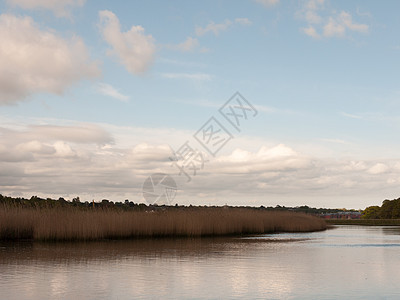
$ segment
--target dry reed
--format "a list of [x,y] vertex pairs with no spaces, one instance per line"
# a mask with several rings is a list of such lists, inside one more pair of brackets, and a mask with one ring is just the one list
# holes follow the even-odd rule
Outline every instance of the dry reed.
[[48,208],[34,209],[19,207],[12,207],[4,205],[0,207],[0,239],[66,240],[89,240],[135,238],[150,237],[189,237],[257,234],[279,232],[305,232],[322,230],[326,229],[326,223],[319,218],[299,213],[289,212],[274,212],[254,209],[238,208],[207,208],[173,209],[162,211],[145,212],[141,211],[124,211],[101,209],[86,210],[70,208]]

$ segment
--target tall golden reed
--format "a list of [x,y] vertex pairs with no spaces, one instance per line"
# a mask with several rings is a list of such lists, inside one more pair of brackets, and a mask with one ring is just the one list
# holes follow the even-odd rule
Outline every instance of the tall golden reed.
[[36,209],[17,207],[0,206],[0,239],[68,240],[87,240],[131,238],[180,236],[185,237],[254,234],[280,232],[302,232],[324,230],[326,226],[325,222],[317,217],[293,212],[276,212],[242,208],[198,208],[170,209],[163,211],[146,212],[142,211],[121,211],[109,209],[89,209],[85,210],[74,208],[42,208]]

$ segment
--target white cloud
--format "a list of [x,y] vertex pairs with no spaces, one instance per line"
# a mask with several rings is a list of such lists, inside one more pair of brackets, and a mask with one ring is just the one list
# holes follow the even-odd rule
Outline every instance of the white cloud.
[[129,96],[124,95],[112,86],[108,84],[104,83],[98,83],[96,86],[96,88],[97,92],[103,95],[108,96],[121,101],[126,102],[129,100]]
[[186,79],[202,81],[208,81],[212,79],[212,75],[204,73],[162,73],[161,75],[166,78],[171,79]]
[[69,39],[65,39],[57,35],[51,30],[43,30],[29,17],[18,17],[7,14],[1,14],[0,20],[0,104],[11,104],[22,100],[35,93],[48,93],[61,94],[69,87],[80,80],[97,77],[100,72],[96,63],[90,61],[88,52],[84,43],[80,38],[75,36]]
[[362,119],[363,117],[359,115],[346,113],[344,112],[342,112],[341,115],[342,115],[349,118],[358,119]]
[[16,145],[16,148],[17,152],[39,154],[47,154],[47,155],[55,153],[55,149],[49,145],[40,142],[36,140],[31,140],[33,141],[26,142]]
[[199,43],[197,39],[196,38],[188,37],[185,41],[180,44],[178,44],[177,48],[182,51],[190,51],[198,47]]
[[72,7],[77,6],[79,7],[85,4],[86,0],[6,0],[9,5],[14,6],[18,6],[24,9],[30,10],[33,9],[44,9],[52,11],[57,17],[70,17],[70,11]]
[[324,5],[325,1],[326,0],[306,0],[304,6],[307,10],[316,10],[320,8]]
[[367,167],[365,162],[363,161],[350,161],[348,164],[343,167],[343,170],[346,171],[361,171],[366,169]]
[[266,7],[270,7],[275,5],[279,3],[281,1],[279,0],[255,0],[256,2],[261,4],[265,6]]
[[294,170],[300,171],[300,170],[309,168],[311,166],[309,158],[303,157],[301,156],[292,149],[280,143],[279,145],[271,147],[262,146],[258,151],[254,152],[247,151],[239,148],[234,150],[229,154],[219,156],[208,165],[209,170],[207,171],[213,174],[226,174],[226,176],[230,176],[234,174],[239,174],[254,177],[259,176],[271,178],[271,173],[275,174],[272,177],[279,176],[279,172],[290,172]]
[[265,147],[261,148],[258,154],[260,157],[272,159],[278,157],[283,157],[298,156],[298,154],[292,149],[283,144],[280,144],[272,148],[267,148]]
[[301,29],[305,34],[314,38],[320,38],[320,36],[317,32],[315,28],[311,25],[306,28],[301,28]]
[[247,18],[236,18],[235,20],[235,24],[236,23],[243,25],[250,25],[253,23]]
[[[225,22],[220,24],[216,24],[213,22],[211,22],[204,28],[197,26],[195,30],[197,36],[202,36],[210,32],[214,33],[215,36],[218,36],[221,32],[226,30],[234,24],[238,24],[244,26],[248,26],[253,23],[247,18],[235,18],[233,22],[229,20],[225,20]],[[190,36],[186,38],[186,40],[178,44],[169,44],[165,46],[166,48],[183,52],[188,52],[193,51],[197,49],[200,53],[204,53],[209,52],[209,49],[204,47],[199,48],[200,46],[199,40]]]
[[349,30],[363,33],[367,33],[369,29],[369,26],[365,24],[354,23],[350,14],[344,11],[343,11],[339,14],[338,18]]
[[361,11],[359,7],[357,7],[356,11],[357,15],[365,17],[370,17],[368,18],[372,17],[372,14],[370,12],[366,11]]
[[262,105],[254,105],[257,110],[265,113],[271,113],[278,112],[279,110],[273,107]]
[[388,166],[382,163],[378,163],[369,168],[367,172],[371,174],[378,175],[376,174],[381,174],[387,172],[389,168],[388,167]]
[[200,48],[199,52],[200,50],[200,53],[207,53],[211,51],[210,48],[205,47],[201,47],[203,48]]
[[131,159],[137,161],[141,161],[146,162],[150,161],[155,162],[164,162],[169,161],[169,157],[171,157],[173,152],[169,146],[165,145],[153,145],[146,143],[141,143],[135,146],[134,146],[131,152]]
[[0,127],[0,134],[2,137],[0,144],[0,162],[12,162],[19,163],[40,161],[44,159],[47,161],[52,157],[58,157],[69,158],[74,157],[79,158],[81,151],[77,151],[73,150],[72,145],[78,149],[87,147],[87,145],[95,145],[99,147],[106,144],[113,144],[114,141],[110,134],[100,127],[93,124],[85,124],[68,126],[50,125],[52,124],[42,125],[36,125],[20,126],[19,124],[15,129]]
[[109,133],[100,127],[96,125],[92,124],[79,124],[81,125],[68,126],[46,125],[32,125],[28,127],[29,135],[24,132],[18,132],[14,133],[14,138],[17,139],[19,138],[24,139],[32,138],[36,140],[54,141],[60,139],[64,141],[80,144],[94,143],[99,145],[104,144],[112,143],[113,140]]
[[121,32],[120,23],[116,15],[112,11],[104,10],[99,12],[101,24],[100,25],[100,29],[104,39],[113,49],[108,53],[116,55],[128,71],[136,74],[145,72],[152,63],[154,59],[155,49],[154,38],[150,35],[145,35],[143,26],[132,26],[130,30],[126,32]]
[[343,37],[345,34],[346,29],[345,25],[338,21],[332,17],[329,17],[329,21],[327,23],[323,28],[323,35],[326,37],[330,37],[334,36]]
[[199,46],[199,42],[198,39],[190,37],[188,37],[185,41],[176,45],[167,45],[167,48],[180,51],[185,52],[193,51],[195,49]]
[[71,157],[75,157],[77,156],[76,152],[72,149],[70,145],[62,141],[56,141],[58,142],[54,143],[55,154],[56,156],[66,158]]
[[217,36],[222,32],[227,30],[229,28],[234,24],[239,24],[245,26],[250,25],[253,23],[247,18],[235,18],[233,22],[232,21],[228,19],[223,23],[216,23],[212,21],[207,24],[208,25],[204,27],[196,26],[196,27],[195,31],[197,36],[202,36],[210,32]]
[[302,32],[311,37],[317,39],[323,37],[345,37],[350,32],[368,33],[369,25],[354,22],[350,13],[343,11],[338,12],[325,8],[325,0],[309,0],[304,2],[302,9],[298,11],[296,15],[303,19],[307,22],[308,26],[301,28]]
[[223,23],[217,24],[211,21],[207,26],[203,28],[204,27],[197,26],[195,30],[195,31],[198,36],[202,36],[206,34],[207,33],[211,32],[216,36],[218,36],[220,32],[227,30],[232,24],[233,23],[229,20],[225,20],[225,22]]
[[322,17],[318,15],[315,11],[311,10],[309,10],[305,12],[305,19],[306,19],[308,23],[313,24],[318,24],[322,22]]

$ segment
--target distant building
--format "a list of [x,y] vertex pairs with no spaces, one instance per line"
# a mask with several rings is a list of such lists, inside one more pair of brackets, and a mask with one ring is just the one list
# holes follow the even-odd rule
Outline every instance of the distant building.
[[361,217],[361,212],[345,211],[344,212],[328,213],[324,213],[319,216],[323,218],[326,219],[360,219]]

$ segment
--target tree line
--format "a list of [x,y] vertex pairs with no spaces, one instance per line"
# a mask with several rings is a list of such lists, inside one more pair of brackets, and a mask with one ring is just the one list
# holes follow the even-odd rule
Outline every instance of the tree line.
[[[49,198],[42,198],[37,196],[33,196],[29,199],[21,197],[16,197],[4,196],[0,194],[0,205],[2,204],[27,208],[65,208],[67,209],[71,207],[81,209],[101,209],[105,208],[107,209],[126,210],[149,211],[171,209],[190,209],[202,206],[193,206],[191,205],[187,206],[175,204],[176,205],[163,205],[153,204],[135,203],[127,199],[123,202],[116,202],[106,199],[94,202],[82,201],[79,197],[75,197],[70,200],[60,197],[58,200]],[[245,208],[252,209],[274,211],[288,211],[304,213],[314,215],[320,215],[344,212],[351,212],[356,210],[324,208],[314,208],[306,205],[293,207],[288,207],[279,205],[266,207],[261,205],[260,207],[252,207],[248,206]],[[224,205],[227,208],[232,206]],[[212,208],[217,206],[208,206]],[[203,207],[207,207],[205,204]]]
[[392,200],[384,200],[381,206],[370,206],[368,207],[363,211],[362,218],[367,219],[400,219],[400,198]]

